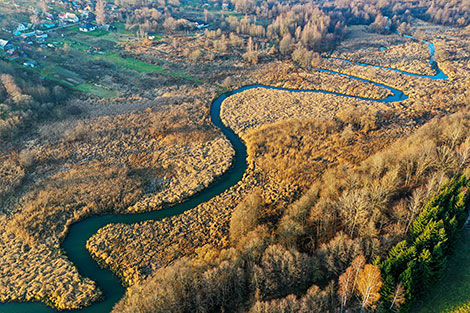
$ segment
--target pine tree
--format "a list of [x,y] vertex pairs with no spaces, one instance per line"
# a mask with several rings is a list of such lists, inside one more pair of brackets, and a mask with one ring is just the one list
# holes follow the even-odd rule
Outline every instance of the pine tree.
[[405,240],[400,242],[390,251],[389,256],[383,263],[382,268],[387,274],[391,274],[392,276],[396,277],[406,269],[408,262],[415,258],[416,254],[416,249],[413,245],[409,247]]
[[431,284],[433,274],[431,266],[432,259],[431,258],[431,254],[428,249],[424,249],[419,256],[418,259],[417,271],[416,272],[414,278],[420,284],[417,284],[414,292],[418,295],[422,294],[427,287]]
[[446,242],[447,240],[446,229],[445,231],[443,219],[436,222],[431,220],[429,221],[421,235],[417,238],[413,244],[416,247],[417,251],[422,251],[420,250],[427,249],[432,250],[435,245],[440,242]]
[[405,297],[405,301],[402,307],[402,311],[406,312],[410,307],[414,299],[414,287],[415,285],[414,274],[416,266],[416,261],[413,260],[408,263],[406,270],[400,275],[399,279],[402,283],[404,290]]
[[431,266],[433,274],[433,280],[436,280],[440,278],[447,264],[447,257],[444,252],[443,246],[443,242],[439,242],[434,248],[432,253],[432,257]]
[[437,220],[437,219],[439,208],[438,206],[432,206],[426,205],[426,206],[423,210],[418,216],[412,224],[410,232],[410,237],[411,241],[413,241],[424,232],[427,227],[429,222],[432,220]]
[[392,304],[393,299],[394,291],[394,290],[396,283],[394,277],[391,275],[388,275],[384,276],[384,282],[382,287],[380,291],[382,301],[385,305],[383,306],[388,307]]

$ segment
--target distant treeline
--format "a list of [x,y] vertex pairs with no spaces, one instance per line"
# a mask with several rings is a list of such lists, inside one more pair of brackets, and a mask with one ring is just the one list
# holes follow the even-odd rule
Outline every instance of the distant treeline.
[[[470,22],[470,5],[465,1],[455,1],[451,3],[438,0],[424,0],[416,3],[393,0],[373,0],[351,1],[337,0],[333,2],[315,1],[281,1],[231,0],[228,7],[241,15],[222,15],[214,13],[214,9],[221,10],[224,6],[223,1],[213,1],[204,6],[200,3],[189,3],[205,13],[198,17],[210,25],[206,32],[206,41],[205,48],[220,53],[237,51],[247,62],[256,63],[265,56],[288,57],[303,67],[317,66],[319,62],[317,53],[332,50],[347,32],[349,25],[369,25],[369,30],[377,33],[409,32],[409,23],[412,18],[419,18],[433,23],[460,26],[467,26]],[[179,5],[180,1],[129,1],[121,0],[121,14],[114,13],[113,19],[125,22],[128,30],[134,31],[143,38],[149,33],[159,32],[174,33],[194,29],[191,19]],[[194,62],[198,60],[203,53],[199,51],[192,54],[186,53],[189,60]],[[183,0],[181,4],[187,5]]]
[[29,123],[38,118],[48,116],[57,103],[65,99],[66,95],[65,91],[62,87],[53,84],[44,80],[40,81],[26,72],[17,70],[7,63],[0,62],[0,137],[13,136],[19,131],[30,125]]

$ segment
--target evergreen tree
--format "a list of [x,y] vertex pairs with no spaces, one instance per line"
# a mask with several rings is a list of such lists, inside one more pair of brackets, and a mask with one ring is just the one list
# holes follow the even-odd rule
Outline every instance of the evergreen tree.
[[421,295],[425,290],[431,283],[433,274],[431,266],[432,259],[431,258],[431,254],[428,249],[424,249],[421,253],[418,258],[418,262],[414,278],[419,284],[415,285],[413,290],[415,295]]

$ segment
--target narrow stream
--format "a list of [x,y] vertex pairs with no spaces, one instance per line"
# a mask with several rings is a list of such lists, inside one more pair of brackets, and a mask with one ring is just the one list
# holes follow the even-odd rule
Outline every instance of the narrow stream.
[[[112,214],[91,217],[72,225],[62,246],[66,254],[78,269],[80,274],[95,281],[103,292],[105,299],[86,308],[72,311],[83,313],[107,313],[111,311],[114,304],[122,298],[126,290],[121,284],[121,280],[109,270],[100,268],[85,248],[86,241],[101,228],[112,223],[120,223],[131,224],[151,220],[159,220],[180,214],[201,204],[222,193],[239,182],[242,178],[247,168],[246,157],[246,147],[239,137],[229,128],[222,123],[220,115],[221,106],[224,100],[233,95],[250,89],[259,88],[280,90],[293,92],[312,93],[322,93],[376,102],[388,103],[402,101],[409,98],[404,92],[389,86],[358,77],[329,70],[324,69],[320,70],[337,75],[345,76],[391,90],[392,95],[382,99],[372,99],[319,90],[300,90],[266,86],[258,84],[242,87],[234,91],[223,94],[213,101],[211,108],[211,118],[214,125],[219,128],[231,143],[236,152],[232,167],[215,182],[201,192],[183,203],[162,210],[136,214]],[[0,313],[50,313],[58,311],[38,302],[10,302],[8,303],[0,303]],[[406,75],[434,79],[446,79],[447,77],[439,68],[434,58],[435,47],[431,42],[422,41],[428,45],[430,56],[430,64],[436,72],[435,76],[420,75],[385,67],[344,60],[344,61],[364,66],[375,67],[399,72]],[[406,35],[407,38],[415,39],[413,37]]]
[[435,80],[447,79],[449,77],[444,73],[442,72],[438,66],[438,64],[435,59],[435,45],[432,43],[424,40],[420,40],[410,35],[401,34],[406,38],[421,42],[428,45],[428,49],[430,57],[429,60],[430,67],[435,71],[435,75],[423,75],[410,72],[404,71],[397,69],[383,66],[364,63],[351,61],[347,59],[342,58],[332,57],[330,58],[353,64],[364,66],[379,68],[393,71],[401,73],[410,76],[423,78],[427,78]]

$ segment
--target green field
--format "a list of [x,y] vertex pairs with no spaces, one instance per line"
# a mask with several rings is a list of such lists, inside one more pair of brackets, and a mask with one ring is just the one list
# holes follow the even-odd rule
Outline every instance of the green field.
[[118,92],[111,90],[106,89],[92,84],[87,83],[83,83],[73,87],[76,90],[83,92],[92,94],[98,96],[102,98],[112,98],[117,96]]
[[[466,232],[455,246],[454,253],[448,258],[448,266],[440,280],[436,282],[434,286],[429,289],[429,293],[416,304],[415,308],[410,312],[419,313],[432,313],[453,312],[457,313],[470,312],[470,233]],[[460,307],[460,311],[456,310]]]
[[[71,49],[70,56],[79,60],[83,60],[84,63],[95,60],[101,60],[113,65],[118,69],[129,69],[139,73],[159,73],[165,75],[181,78],[195,82],[204,84],[205,82],[189,76],[182,72],[174,71],[165,71],[160,65],[148,63],[131,57],[127,58],[122,56],[118,53],[119,43],[131,40],[138,40],[134,35],[126,30],[124,24],[116,24],[117,31],[111,32],[100,30],[88,33],[79,32],[78,26],[73,26],[65,30],[65,37],[60,39],[48,38],[47,43],[53,43],[58,40],[60,43],[55,45],[57,49],[62,49],[62,43],[67,43]],[[76,73],[63,67],[52,58],[41,60],[39,68],[33,69],[39,74],[46,78],[78,91],[95,95],[99,97],[108,98],[116,96],[118,92],[114,90],[110,90],[102,86],[98,86],[83,78],[81,73]],[[98,46],[102,49],[100,53],[89,53],[86,51],[93,46]],[[160,40],[163,36],[156,34],[156,40]]]
[[157,72],[161,73],[163,71],[159,65],[150,64],[136,59],[130,58],[124,58],[114,53],[110,53],[112,54],[98,55],[96,57],[97,59],[101,59],[105,61],[109,62],[117,66],[118,66],[134,70],[138,72],[143,73]]
[[[170,76],[179,77],[199,83],[206,83],[204,82],[193,78],[183,73],[173,72],[169,72],[162,70],[161,66],[144,62],[133,58],[124,58],[115,52],[113,51],[108,51],[103,55],[93,55],[83,54],[84,57],[89,59],[94,58],[99,59],[113,64],[119,67],[130,69],[142,73],[146,73],[155,72]],[[120,35],[133,36],[125,38],[136,38],[126,30],[123,24],[116,24],[118,31],[116,32],[108,32],[104,31],[105,35],[100,32],[97,36],[93,34],[97,32],[83,33],[78,31],[78,29],[71,28],[69,33],[69,37],[65,41],[73,48],[84,53],[91,46],[98,43],[95,38],[100,38],[100,40],[113,40],[117,42],[122,42],[118,40]],[[156,34],[156,40],[160,40],[163,36]]]

